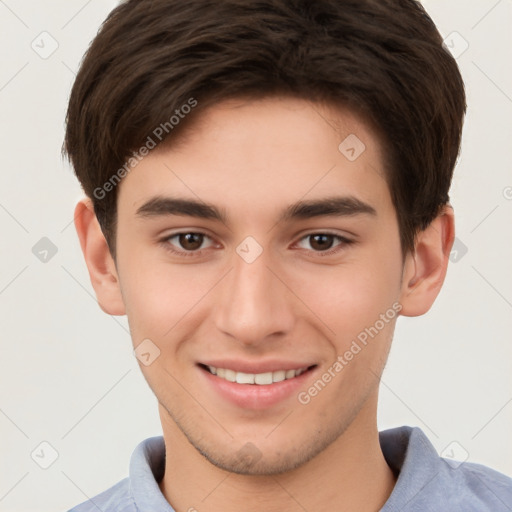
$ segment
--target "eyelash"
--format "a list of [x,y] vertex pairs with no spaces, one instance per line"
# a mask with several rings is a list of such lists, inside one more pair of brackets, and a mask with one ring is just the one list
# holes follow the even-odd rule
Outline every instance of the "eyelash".
[[[330,249],[323,251],[310,251],[321,257],[324,257],[332,255],[342,250],[344,246],[348,246],[356,242],[355,241],[334,233],[326,232],[316,232],[307,234],[300,238],[299,242],[310,237],[317,235],[324,235],[333,237],[341,243]],[[185,231],[179,232],[166,237],[160,241],[161,243],[168,252],[181,257],[197,257],[201,256],[205,249],[192,251],[179,251],[174,249],[170,243],[170,240],[180,235],[191,234],[200,235],[212,239],[206,234],[201,232],[189,231]]]

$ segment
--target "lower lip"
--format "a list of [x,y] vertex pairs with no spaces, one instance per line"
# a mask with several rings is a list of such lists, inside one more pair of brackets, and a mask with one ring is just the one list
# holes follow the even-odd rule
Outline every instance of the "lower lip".
[[222,397],[238,407],[249,409],[266,409],[278,404],[293,395],[297,395],[300,388],[313,372],[315,367],[308,370],[296,377],[279,382],[267,385],[243,384],[228,381],[212,374],[200,366],[199,370],[203,374],[207,381]]

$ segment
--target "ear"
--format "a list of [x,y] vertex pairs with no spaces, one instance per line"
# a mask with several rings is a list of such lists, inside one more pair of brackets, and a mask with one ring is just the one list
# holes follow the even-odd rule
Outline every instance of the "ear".
[[89,198],[84,198],[77,203],[75,210],[75,226],[80,242],[81,247],[89,273],[91,283],[95,291],[99,306],[106,313],[112,315],[125,315],[124,303],[122,299],[121,290],[115,263],[110,253],[108,246],[97,219],[92,202]]
[[439,293],[445,279],[449,258],[455,235],[454,220],[454,213],[451,205],[445,205],[441,212],[426,229],[417,234],[414,251],[407,254],[404,266],[400,301],[402,308],[399,315],[410,316],[418,316],[426,313],[431,307]]

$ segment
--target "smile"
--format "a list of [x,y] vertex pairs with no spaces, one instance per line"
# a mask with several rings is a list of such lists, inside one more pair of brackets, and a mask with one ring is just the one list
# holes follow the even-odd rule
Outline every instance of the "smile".
[[266,410],[286,401],[292,401],[299,391],[318,371],[318,364],[309,365],[304,361],[267,360],[255,361],[227,360],[205,361],[197,364],[201,376],[200,381],[204,383],[206,394],[213,390],[213,395],[208,395],[213,400],[220,398],[222,402],[227,402],[239,408],[254,410]]
[[218,368],[208,365],[206,367],[210,373],[220,378],[230,382],[241,384],[268,385],[297,377],[306,371],[308,367],[298,369],[284,370],[279,370],[271,372],[259,373],[250,373],[238,372],[231,369],[222,368]]

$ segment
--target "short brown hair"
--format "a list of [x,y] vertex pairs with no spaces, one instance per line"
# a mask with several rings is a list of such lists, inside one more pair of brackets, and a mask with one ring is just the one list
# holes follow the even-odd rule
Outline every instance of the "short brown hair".
[[[403,255],[414,248],[415,233],[429,225],[449,199],[448,193],[459,149],[466,102],[463,80],[455,61],[442,44],[442,39],[433,22],[417,0],[127,0],[113,10],[103,24],[84,57],[70,96],[64,147],[86,194],[92,198],[96,215],[114,258],[117,209],[117,188],[99,198],[95,190],[112,181],[113,175],[159,126],[168,126],[163,139],[170,142],[202,110],[222,100],[240,97],[262,98],[273,95],[284,95],[348,107],[377,127],[385,152],[386,178],[397,214]],[[172,129],[168,120],[192,98],[197,106]]]

